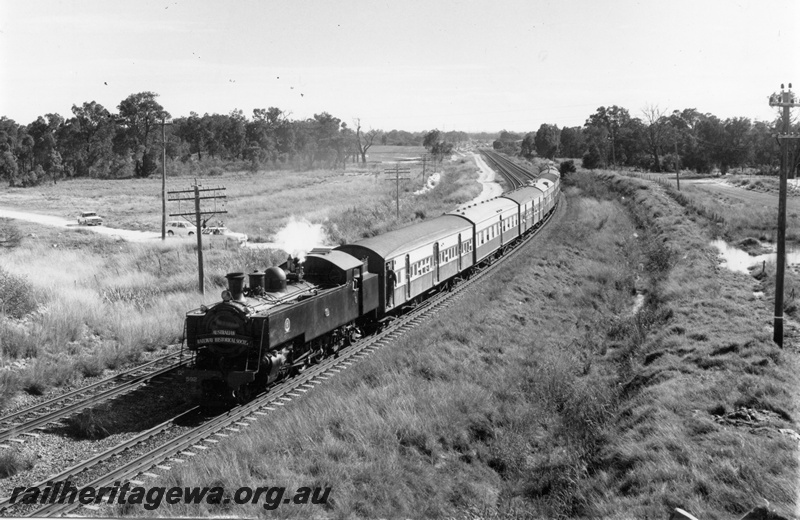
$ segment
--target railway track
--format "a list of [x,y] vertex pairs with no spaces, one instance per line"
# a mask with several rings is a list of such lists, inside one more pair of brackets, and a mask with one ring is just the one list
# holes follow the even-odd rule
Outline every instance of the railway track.
[[482,149],[481,152],[489,164],[499,173],[504,177],[509,184],[512,190],[527,184],[530,180],[535,180],[539,176],[515,163],[501,154],[490,150]]
[[152,380],[175,370],[185,363],[180,358],[181,353],[177,352],[156,359],[87,386],[74,390],[38,404],[2,417],[0,417],[0,449],[10,447],[11,443],[25,443],[25,437],[36,437],[34,430],[42,429],[45,425],[59,421],[90,407],[132,391]]
[[[174,465],[210,449],[222,439],[247,427],[259,418],[299,397],[334,376],[426,321],[459,299],[469,289],[489,275],[495,268],[513,258],[548,224],[560,206],[556,207],[539,227],[490,265],[485,265],[469,278],[463,279],[448,291],[439,291],[418,305],[409,307],[408,312],[394,319],[379,332],[364,338],[341,350],[336,357],[330,357],[287,380],[283,381],[257,396],[252,401],[235,407],[220,416],[201,419],[203,423],[183,434],[172,437],[143,453],[127,457],[127,461],[90,479],[80,476],[105,463],[170,430],[177,422],[199,413],[196,407],[133,437],[92,458],[49,478],[38,485],[41,490],[48,482],[63,482],[70,478],[77,487],[94,487],[113,486],[115,482],[129,482],[134,485],[143,485],[143,479],[158,477],[153,471],[167,471]],[[80,504],[55,503],[27,513],[31,516],[41,517],[62,515],[84,506]],[[0,513],[7,515],[10,509],[16,509],[21,505],[13,506],[7,498],[0,501]]]

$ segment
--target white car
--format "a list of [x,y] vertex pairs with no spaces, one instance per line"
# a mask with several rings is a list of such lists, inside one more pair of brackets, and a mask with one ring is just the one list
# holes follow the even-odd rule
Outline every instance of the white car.
[[177,220],[175,221],[168,221],[166,224],[166,232],[168,236],[179,236],[183,237],[188,236],[194,236],[195,234],[196,226],[193,225],[186,221]]
[[236,241],[239,245],[243,245],[248,241],[248,236],[243,233],[234,232],[223,226],[213,226],[211,227],[207,227],[202,230],[202,234],[210,237],[213,239],[220,239]]
[[89,211],[85,211],[80,214],[77,220],[79,225],[86,225],[90,226],[103,224],[103,219],[94,212]]

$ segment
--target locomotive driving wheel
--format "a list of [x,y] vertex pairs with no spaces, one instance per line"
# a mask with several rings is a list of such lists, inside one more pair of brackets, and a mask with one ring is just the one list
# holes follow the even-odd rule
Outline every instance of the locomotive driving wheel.
[[253,392],[249,385],[241,385],[239,388],[233,391],[233,395],[234,399],[237,403],[242,404],[247,402],[251,400],[253,396]]

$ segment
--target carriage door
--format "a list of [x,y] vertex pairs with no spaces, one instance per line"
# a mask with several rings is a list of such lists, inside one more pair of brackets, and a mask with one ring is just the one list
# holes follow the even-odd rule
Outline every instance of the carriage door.
[[411,273],[410,262],[410,258],[408,254],[405,257],[405,262],[406,284],[405,283],[406,291],[406,300],[410,299],[411,295],[411,286],[410,281]]
[[504,222],[502,214],[501,214],[499,218],[500,239],[500,246],[501,248],[504,244]]
[[439,280],[439,267],[440,263],[439,258],[439,245],[437,241],[434,245],[433,262],[434,262],[433,266],[434,270],[434,284],[438,284]]
[[529,221],[532,203],[528,202],[525,206],[524,215],[521,220],[522,220],[521,225],[521,232],[524,233],[526,232],[529,226]]
[[359,316],[364,315],[363,308],[363,293],[362,289],[363,285],[363,271],[364,267],[362,263],[362,265],[358,267],[358,276],[354,279],[353,284],[353,289],[356,294],[358,305],[358,310]]
[[457,268],[458,272],[461,272],[462,268],[462,248],[461,233],[458,234],[457,264]]

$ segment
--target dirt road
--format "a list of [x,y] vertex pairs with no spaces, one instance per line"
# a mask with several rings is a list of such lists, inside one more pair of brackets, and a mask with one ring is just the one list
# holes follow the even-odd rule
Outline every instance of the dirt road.
[[503,193],[503,190],[499,183],[495,182],[495,172],[484,161],[480,154],[475,153],[471,153],[480,171],[478,182],[480,182],[483,188],[481,193],[477,197],[466,203],[463,205],[469,205],[499,196]]
[[54,216],[8,209],[4,208],[0,208],[0,218],[4,218],[27,221],[49,226],[70,229],[86,229],[101,234],[133,242],[140,242],[158,239],[161,237],[160,233],[129,230],[106,227],[107,226],[83,226],[78,224],[76,220],[67,220],[61,217]]

